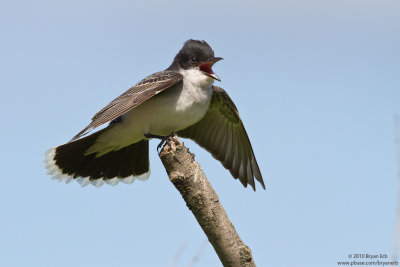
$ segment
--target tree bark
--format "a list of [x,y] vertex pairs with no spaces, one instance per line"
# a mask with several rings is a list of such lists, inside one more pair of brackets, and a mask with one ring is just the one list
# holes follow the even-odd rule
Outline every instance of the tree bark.
[[255,266],[250,248],[243,243],[221,204],[217,195],[204,174],[199,164],[194,160],[194,156],[188,150],[179,140],[175,135],[172,140],[168,140],[160,153],[160,157],[171,181],[181,194],[188,207],[192,212],[214,248],[224,266],[230,266],[234,267],[238,266]]

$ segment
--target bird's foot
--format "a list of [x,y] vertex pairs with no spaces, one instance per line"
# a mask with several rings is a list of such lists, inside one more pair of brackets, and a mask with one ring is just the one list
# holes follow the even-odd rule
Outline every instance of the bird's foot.
[[154,138],[161,139],[161,142],[158,144],[157,149],[158,154],[160,154],[161,151],[160,150],[167,141],[172,141],[176,144],[174,145],[178,145],[180,144],[179,141],[174,138],[174,136],[177,134],[174,132],[173,131],[170,135],[166,136],[162,136],[151,134],[145,134],[144,136],[147,138]]

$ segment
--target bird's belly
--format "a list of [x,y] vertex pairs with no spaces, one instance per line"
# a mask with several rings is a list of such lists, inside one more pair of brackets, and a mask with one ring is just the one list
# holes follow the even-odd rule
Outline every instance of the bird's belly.
[[93,146],[89,149],[87,153],[96,153],[100,156],[111,151],[115,151],[144,139],[144,134],[150,134],[162,136],[167,136],[172,133],[186,128],[199,121],[205,114],[209,106],[213,90],[211,86],[199,94],[192,94],[189,92],[184,92],[181,87],[176,86],[146,101],[137,107],[123,115],[121,122],[113,125],[98,138]]
[[127,117],[126,123],[130,125],[134,128],[138,121],[143,122],[140,128],[142,129],[142,134],[146,134],[150,133],[155,135],[166,136],[174,132],[184,129],[197,122],[204,116],[209,106],[211,98],[211,92],[206,92],[200,97],[191,96],[184,92],[180,92],[179,88],[174,88],[173,90],[152,98],[144,103],[136,109],[131,111],[126,117]]

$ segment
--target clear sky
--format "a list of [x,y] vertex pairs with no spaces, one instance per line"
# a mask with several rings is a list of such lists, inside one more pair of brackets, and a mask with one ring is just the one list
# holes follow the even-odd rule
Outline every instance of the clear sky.
[[[80,267],[97,266],[168,266],[181,246],[185,248],[176,266],[187,266],[200,249],[206,237],[176,190],[169,181],[156,152],[157,140],[150,145],[151,176],[148,181],[125,185],[81,188],[77,183],[64,184],[52,181],[45,171],[43,162],[45,150],[67,141],[89,123],[91,116],[114,98],[147,75],[167,68],[186,39],[205,39],[224,60],[215,65],[214,70],[222,80],[218,85],[225,89],[236,103],[249,135],[267,187],[266,191],[246,189],[206,152],[192,142],[185,142],[202,166],[240,236],[251,247],[257,266],[289,267],[294,266],[318,267],[335,265],[352,253],[391,254],[397,196],[396,162],[393,115],[400,112],[400,0],[340,0],[318,1],[297,0],[263,1],[92,1],[16,1],[0,2],[1,153],[0,220],[0,266]],[[221,266],[213,248],[208,243],[195,266]]]

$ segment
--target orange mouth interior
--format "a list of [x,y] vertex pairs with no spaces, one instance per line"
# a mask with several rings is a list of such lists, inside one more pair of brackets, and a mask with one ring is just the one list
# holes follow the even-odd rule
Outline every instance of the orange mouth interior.
[[206,63],[204,63],[199,65],[199,69],[204,72],[209,74],[213,74],[212,67],[211,69],[212,65],[212,64],[208,62]]

